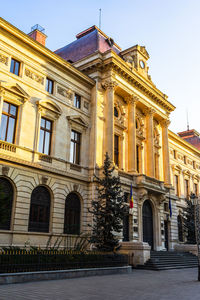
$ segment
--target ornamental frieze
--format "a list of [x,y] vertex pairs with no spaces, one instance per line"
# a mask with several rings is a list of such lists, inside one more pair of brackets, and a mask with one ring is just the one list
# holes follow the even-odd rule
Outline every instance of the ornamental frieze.
[[25,71],[25,75],[33,80],[34,80],[39,83],[43,85],[44,83],[44,78],[38,75],[30,70],[26,68]]
[[65,89],[59,86],[57,86],[57,93],[64,97],[66,97],[70,99],[71,100],[72,100],[73,92],[69,89]]
[[0,54],[0,62],[6,65],[8,65],[8,57],[7,57],[4,55]]

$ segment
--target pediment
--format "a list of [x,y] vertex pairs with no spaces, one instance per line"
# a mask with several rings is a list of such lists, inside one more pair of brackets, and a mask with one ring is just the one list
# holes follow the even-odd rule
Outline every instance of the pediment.
[[37,104],[40,108],[41,109],[45,110],[43,109],[45,109],[50,111],[58,115],[61,115],[62,112],[60,108],[57,104],[50,100],[41,100],[37,102]]
[[28,93],[18,84],[17,83],[13,85],[14,84],[9,84],[6,82],[2,82],[2,80],[0,85],[2,89],[3,88],[4,91],[19,96],[25,100],[26,100],[30,97]]
[[79,125],[83,127],[87,128],[89,125],[82,116],[76,115],[70,115],[72,116],[67,116],[67,119],[71,122],[77,123]]

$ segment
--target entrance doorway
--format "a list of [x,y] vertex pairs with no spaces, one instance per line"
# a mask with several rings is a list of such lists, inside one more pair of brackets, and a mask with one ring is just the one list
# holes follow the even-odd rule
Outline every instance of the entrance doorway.
[[166,219],[164,222],[165,239],[165,247],[168,252],[169,248],[169,239],[168,236],[169,238],[168,225],[169,223]]
[[153,250],[153,216],[151,204],[149,200],[146,200],[143,205],[142,211],[143,223],[143,241],[148,243],[151,247],[151,250]]

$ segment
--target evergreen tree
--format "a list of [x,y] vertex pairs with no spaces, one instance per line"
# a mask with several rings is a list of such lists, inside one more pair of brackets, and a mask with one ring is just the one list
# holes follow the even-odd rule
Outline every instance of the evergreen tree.
[[108,153],[106,153],[103,168],[103,177],[101,178],[95,176],[98,183],[98,199],[92,201],[92,209],[88,210],[93,214],[93,225],[89,225],[92,229],[92,235],[89,241],[94,244],[98,250],[107,251],[113,251],[119,244],[119,239],[117,234],[121,232],[123,227],[123,219],[127,211],[127,206],[124,201],[124,197],[122,193],[121,187],[120,180],[119,176],[113,176],[114,167],[113,167],[110,159],[109,158]]
[[186,199],[186,204],[188,205],[184,208],[183,213],[183,226],[184,232],[186,236],[186,243],[189,244],[196,244],[195,224],[194,206],[191,200]]

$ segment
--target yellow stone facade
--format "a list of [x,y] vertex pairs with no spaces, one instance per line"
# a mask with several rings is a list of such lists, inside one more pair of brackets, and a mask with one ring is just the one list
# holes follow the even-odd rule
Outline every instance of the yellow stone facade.
[[[168,129],[170,114],[175,108],[168,100],[166,95],[156,88],[148,72],[148,54],[145,47],[137,45],[120,52],[120,56],[113,51],[96,52],[72,64],[52,52],[4,20],[0,18],[0,121],[4,102],[14,104],[18,109],[14,143],[9,143],[0,139],[0,178],[5,178],[12,184],[14,193],[10,230],[0,230],[0,244],[22,246],[28,241],[33,245],[45,246],[49,237],[68,236],[63,232],[66,197],[71,193],[77,194],[81,202],[80,233],[88,230],[87,224],[91,222],[91,215],[87,212],[92,199],[97,196],[94,174],[99,175],[106,151],[116,164],[116,172],[120,177],[124,193],[129,193],[132,183],[134,200],[134,213],[129,216],[128,239],[138,245],[146,242],[144,203],[149,203],[152,213],[152,248],[156,250],[171,249],[179,242],[177,218],[179,212],[185,204],[184,179],[189,180],[189,191],[199,190],[200,152]],[[28,230],[30,214],[30,204],[32,192],[39,185],[47,188],[51,196],[49,232],[32,232]],[[49,155],[38,152],[40,136],[41,118],[46,118],[52,122],[52,137]],[[73,130],[81,135],[80,150],[80,160],[78,164],[70,163],[70,148],[71,134]],[[12,58],[20,62],[19,76],[10,72]],[[52,94],[45,90],[47,79],[52,79],[54,88]],[[80,109],[74,106],[74,96],[79,94],[81,101]],[[170,219],[168,207],[170,197],[172,204],[172,216]],[[98,29],[99,34],[106,38],[105,34]],[[175,174],[179,181],[177,190]]]

